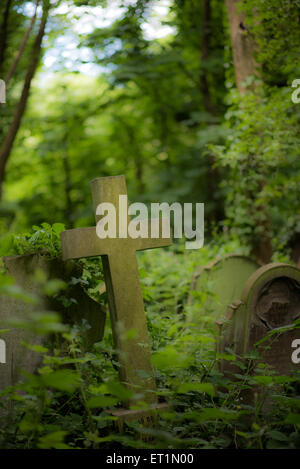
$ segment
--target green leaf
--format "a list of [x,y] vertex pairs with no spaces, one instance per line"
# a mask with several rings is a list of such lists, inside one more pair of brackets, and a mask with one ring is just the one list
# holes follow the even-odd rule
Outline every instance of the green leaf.
[[119,382],[115,381],[107,381],[102,387],[103,391],[102,392],[111,394],[116,397],[123,401],[127,401],[133,397],[134,393]]
[[217,353],[216,356],[217,359],[227,360],[230,361],[234,361],[236,360],[236,356],[231,354],[221,353]]
[[202,421],[217,420],[219,419],[226,422],[233,420],[235,420],[238,418],[239,414],[238,412],[228,410],[224,408],[225,409],[215,408],[205,408],[200,412],[198,416],[198,420],[202,422]]
[[61,391],[65,391],[71,393],[75,391],[79,387],[80,381],[80,376],[75,372],[71,370],[59,370],[50,374],[42,375],[41,378],[45,386],[60,390]]
[[155,367],[162,370],[167,369],[182,368],[186,368],[192,364],[194,358],[182,352],[178,352],[175,348],[171,346],[167,346],[162,350],[156,353],[152,357],[152,361]]
[[300,425],[300,414],[289,413],[283,422],[287,424]]
[[266,436],[274,440],[282,441],[287,442],[285,441],[289,441],[289,438],[283,433],[279,431],[275,430],[272,430],[268,432],[267,431]]
[[64,439],[67,434],[67,431],[63,431],[59,430],[61,431],[56,431],[46,435],[42,436],[39,440],[38,445],[37,443],[38,448],[43,449],[71,449],[71,447],[63,442]]
[[258,375],[256,376],[253,377],[253,378],[258,384],[262,385],[267,386],[274,383],[274,380],[272,376]]
[[34,351],[38,353],[44,353],[48,352],[48,350],[47,348],[37,344],[35,345],[31,345],[24,342],[21,342],[22,345],[26,346],[26,348],[27,348]]
[[112,397],[106,396],[97,396],[90,398],[87,402],[87,407],[90,408],[101,408],[112,407],[114,406],[118,403],[118,399]]
[[184,383],[179,386],[177,390],[177,393],[186,393],[192,391],[198,392],[205,393],[211,396],[212,398],[215,394],[214,387],[211,383],[200,383],[192,382],[190,383]]
[[66,229],[65,225],[61,223],[55,223],[52,225],[52,229],[56,232],[55,233],[59,235],[60,233]]

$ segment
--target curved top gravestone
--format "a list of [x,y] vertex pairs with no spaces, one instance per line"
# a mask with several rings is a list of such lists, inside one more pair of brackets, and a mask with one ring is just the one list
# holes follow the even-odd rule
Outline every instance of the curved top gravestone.
[[[223,258],[218,259],[204,267],[194,275],[194,280],[191,289],[198,291],[209,290],[212,294],[207,299],[205,303],[205,308],[212,312],[215,318],[219,318],[226,312],[227,308],[235,299],[240,298],[246,282],[251,275],[258,269],[259,265],[254,261],[245,256],[239,255],[228,255]],[[189,303],[193,300],[190,294]]]
[[[273,263],[262,267],[255,272],[248,280],[243,291],[240,302],[237,302],[228,309],[231,314],[231,320],[227,327],[223,344],[223,350],[226,346],[231,348],[240,355],[250,352],[255,349],[259,351],[261,358],[277,372],[284,375],[288,374],[297,365],[292,362],[292,342],[300,338],[300,329],[292,329],[294,322],[300,318],[300,269],[287,264]],[[266,341],[261,340],[271,333]],[[278,328],[286,328],[279,332]]]

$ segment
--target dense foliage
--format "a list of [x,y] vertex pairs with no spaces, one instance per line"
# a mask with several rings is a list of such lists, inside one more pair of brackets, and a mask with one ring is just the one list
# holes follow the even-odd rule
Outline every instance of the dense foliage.
[[[143,395],[138,391],[134,394],[119,383],[117,375],[118,365],[113,351],[111,329],[107,323],[104,339],[87,352],[81,334],[88,325],[83,322],[81,327],[62,324],[58,315],[49,312],[32,316],[30,323],[12,321],[13,326],[27,327],[45,336],[45,346],[25,344],[32,350],[45,356],[37,375],[27,375],[27,381],[2,392],[3,404],[1,412],[4,418],[7,412],[6,424],[0,431],[1,448],[98,448],[125,447],[142,448],[295,448],[299,447],[299,399],[293,396],[295,388],[300,385],[299,376],[277,376],[254,354],[244,358],[229,353],[221,355],[215,351],[216,335],[215,317],[205,301],[212,293],[210,284],[204,285],[201,292],[190,291],[191,278],[195,269],[213,259],[217,254],[222,255],[232,252],[243,252],[239,244],[227,242],[221,246],[215,242],[201,252],[188,253],[180,248],[163,253],[155,251],[142,254],[139,259],[141,277],[147,313],[159,399],[168,401],[169,406],[150,427],[133,422],[119,428],[111,411],[130,399],[132,408],[143,408]],[[33,252],[34,245],[38,251],[56,256],[60,250],[53,251],[52,234],[58,227],[43,226],[32,234],[14,240],[16,252]],[[241,371],[225,379],[219,369],[220,360],[233,361]],[[42,279],[41,292],[44,288],[54,296],[65,286]],[[11,288],[4,276],[1,285],[2,294],[20,295],[20,291]],[[259,385],[262,389],[252,402],[245,400],[244,392]],[[46,337],[50,334],[61,335],[64,340],[63,348],[56,346]],[[271,400],[274,406],[267,412],[261,412],[264,403]],[[253,373],[247,372],[253,359],[257,365]],[[6,398],[14,402],[13,411],[5,405]],[[195,295],[195,301],[189,305],[187,299],[189,294]],[[86,271],[93,271],[93,259],[86,267]]]
[[[299,79],[300,5],[298,0],[244,0],[239,3],[246,20],[239,25],[254,44],[253,59],[257,65],[257,72],[247,78],[243,94],[236,85],[236,69],[225,2],[214,0],[127,1],[59,0],[32,2],[5,0],[0,4],[0,79],[5,79],[15,59],[20,55],[7,86],[6,104],[0,104],[0,256],[38,253],[52,258],[61,256],[59,235],[63,228],[90,226],[95,224],[89,184],[94,177],[125,174],[130,200],[146,202],[205,202],[205,247],[198,251],[187,251],[179,240],[170,249],[139,253],[138,258],[159,398],[170,407],[159,415],[152,426],[129,423],[120,428],[111,411],[130,401],[133,408],[144,408],[143,394],[131,392],[118,381],[118,364],[113,348],[111,328],[108,317],[103,340],[87,350],[82,335],[90,324],[72,325],[63,323],[59,314],[52,311],[34,313],[26,323],[15,318],[11,327],[28,328],[46,338],[43,346],[25,345],[43,356],[43,364],[35,375],[27,375],[25,381],[1,393],[0,420],[0,448],[96,448],[127,447],[140,448],[300,448],[299,376],[277,376],[254,354],[243,358],[230,351],[221,355],[216,352],[218,337],[215,313],[208,307],[212,292],[211,284],[202,285],[202,291],[191,291],[192,274],[213,259],[231,252],[250,255],[261,263],[268,260],[299,263],[300,225],[299,195],[300,187],[299,136],[300,104],[292,98],[294,80]],[[99,289],[103,276],[99,258],[80,259],[81,278],[71,280],[84,286],[89,295],[103,305],[107,304],[106,293]],[[68,307],[65,282],[49,280],[39,273],[40,293],[63,298]],[[13,296],[27,302],[38,300],[19,289],[3,271],[0,278],[0,294]],[[219,366],[221,360],[233,361],[240,370],[229,378],[222,375]],[[251,403],[243,398],[252,388],[254,398]],[[271,402],[273,408],[262,412],[264,404]],[[249,373],[254,359],[256,369]]]

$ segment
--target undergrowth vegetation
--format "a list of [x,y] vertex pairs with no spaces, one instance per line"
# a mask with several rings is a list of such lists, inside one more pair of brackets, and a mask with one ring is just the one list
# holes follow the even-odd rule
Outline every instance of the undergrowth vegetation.
[[[141,279],[152,349],[152,358],[157,384],[158,402],[168,402],[168,407],[144,423],[133,421],[121,424],[111,412],[129,402],[132,409],[147,409],[142,392],[127,389],[118,379],[118,365],[113,346],[109,316],[106,322],[104,338],[87,350],[82,333],[91,326],[84,321],[81,326],[64,324],[56,312],[40,312],[31,318],[30,324],[14,323],[12,327],[30,327],[44,337],[43,345],[25,344],[29,348],[43,356],[43,361],[36,374],[25,374],[24,381],[1,392],[0,425],[0,448],[217,448],[296,448],[300,446],[300,400],[294,391],[300,387],[300,375],[278,377],[261,361],[255,351],[246,357],[237,356],[230,350],[220,354],[215,351],[219,333],[212,312],[206,309],[207,299],[212,295],[210,284],[201,291],[190,291],[192,274],[217,256],[222,256],[230,252],[244,253],[237,241],[223,239],[223,243],[212,241],[202,250],[187,251],[178,243],[169,249],[145,252],[138,255]],[[64,226],[43,224],[25,235],[14,237],[10,240],[10,254],[38,253],[55,257],[60,255],[59,233]],[[106,293],[99,294],[99,284],[103,281],[100,260],[91,258],[80,261],[84,266],[81,280],[91,295],[106,305]],[[1,294],[12,295],[27,301],[34,301],[2,274],[0,288]],[[41,277],[42,291],[51,291],[51,295],[58,295],[67,287],[60,282],[53,284],[50,290],[46,288],[50,281]],[[234,374],[224,376],[220,370],[221,360],[233,362],[236,366]],[[128,340],[135,331],[127,331]],[[246,398],[252,388],[251,399]],[[193,301],[187,301],[191,294]],[[254,364],[254,371],[249,371]]]

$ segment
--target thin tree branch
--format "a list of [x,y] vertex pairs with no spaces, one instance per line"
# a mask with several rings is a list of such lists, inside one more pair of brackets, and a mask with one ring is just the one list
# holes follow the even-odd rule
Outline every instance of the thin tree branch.
[[4,12],[3,19],[1,26],[0,33],[0,76],[2,73],[3,66],[4,60],[6,47],[7,39],[7,33],[8,23],[9,13],[12,2],[12,0],[7,0]]
[[43,12],[38,32],[33,47],[32,54],[32,58],[25,77],[21,96],[16,108],[11,124],[1,147],[0,152],[0,195],[1,195],[5,172],[6,165],[9,157],[24,114],[30,91],[30,86],[39,62],[42,42],[48,17],[49,8],[50,8],[48,0],[46,0],[44,4]]
[[31,19],[30,24],[25,33],[23,38],[19,49],[16,56],[7,73],[4,80],[7,86],[14,72],[23,53],[29,38],[32,29],[34,25],[36,19],[38,6],[41,0],[37,0],[36,3],[35,12],[32,18]]

